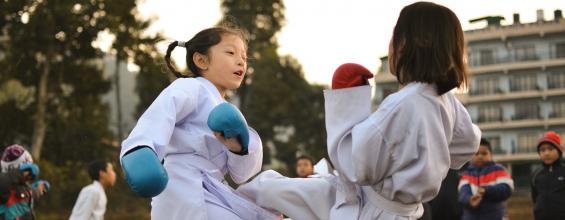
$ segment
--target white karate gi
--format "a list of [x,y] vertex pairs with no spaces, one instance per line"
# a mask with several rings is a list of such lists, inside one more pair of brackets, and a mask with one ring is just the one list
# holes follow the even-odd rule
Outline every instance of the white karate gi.
[[[370,86],[325,91],[326,126],[328,138],[328,153],[332,162],[341,176],[320,178],[330,183],[336,193],[316,202],[309,202],[308,197],[328,192],[326,185],[306,179],[296,180],[265,172],[238,190],[264,207],[280,210],[290,210],[291,214],[285,213],[294,219],[326,219],[320,212],[329,212],[329,219],[382,219],[386,220],[401,219],[416,219],[424,213],[421,203],[430,200],[436,196],[449,168],[457,169],[467,162],[478,149],[481,132],[472,122],[468,113],[462,104],[450,92],[438,97],[433,85],[422,83],[410,83],[384,100],[376,112],[371,113]],[[288,198],[284,198],[281,194],[299,195]],[[276,188],[282,181],[286,187]],[[328,210],[328,202],[334,205]],[[319,187],[309,186],[317,183]],[[285,199],[289,201],[276,201]]]
[[104,188],[99,182],[95,180],[92,184],[89,185],[82,188],[72,210],[71,217],[70,215],[69,220],[103,220],[106,209],[107,199]]
[[235,219],[273,219],[277,217],[236,194],[232,188],[223,183],[225,174],[229,173],[233,180],[237,183],[242,183],[261,170],[263,152],[260,138],[254,130],[250,128],[249,154],[244,156],[231,153],[223,144],[216,139],[207,125],[207,119],[212,109],[219,104],[225,102],[217,89],[211,82],[203,77],[177,79],[163,91],[141,117],[127,139],[123,141],[120,158],[129,150],[140,145],[149,146],[156,152],[160,160],[164,159],[164,166],[170,179],[164,191],[152,200],[151,218],[156,220],[207,219],[218,219],[223,216],[222,220]]

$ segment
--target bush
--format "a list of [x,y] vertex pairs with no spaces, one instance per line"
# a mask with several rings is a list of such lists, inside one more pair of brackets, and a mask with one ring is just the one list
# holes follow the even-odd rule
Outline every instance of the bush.
[[[85,186],[92,182],[87,172],[87,164],[79,162],[66,161],[63,166],[57,166],[50,162],[43,160],[37,163],[40,168],[40,179],[47,180],[51,185],[51,191],[37,200],[35,204],[35,212],[38,220],[51,220],[68,219],[80,191]],[[107,208],[105,219],[119,220],[122,219],[150,219],[149,215],[150,211],[150,200],[135,196],[125,181],[123,173],[119,165],[115,165],[115,169],[117,177],[115,186],[105,191],[108,199]]]

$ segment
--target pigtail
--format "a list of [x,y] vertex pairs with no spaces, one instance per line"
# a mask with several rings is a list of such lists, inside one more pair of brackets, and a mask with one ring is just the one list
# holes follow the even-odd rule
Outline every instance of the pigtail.
[[[168,68],[177,78],[186,78],[189,76],[186,76],[180,73],[173,65],[170,58],[171,54],[175,47],[179,46],[179,44],[179,41],[175,41],[171,43],[168,46],[165,57],[165,61]],[[184,42],[180,42],[181,43],[184,45],[180,45],[180,46],[185,47]]]

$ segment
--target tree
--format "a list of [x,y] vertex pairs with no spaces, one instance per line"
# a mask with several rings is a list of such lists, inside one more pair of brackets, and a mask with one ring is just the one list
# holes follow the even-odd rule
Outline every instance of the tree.
[[[150,20],[142,20],[136,16],[137,12],[137,0],[122,0],[120,1],[108,1],[107,14],[105,19],[109,32],[113,34],[115,37],[112,47],[112,52],[115,56],[114,86],[115,90],[117,111],[117,139],[121,141],[124,137],[122,117],[122,106],[120,92],[120,65],[125,62],[133,61],[137,55],[136,52],[142,52],[137,49],[140,45],[148,45],[144,48],[153,48],[149,45],[155,44],[161,40],[161,38],[158,33],[156,36],[146,36],[145,30],[148,28],[151,23]],[[140,65],[153,65],[150,63]]]
[[[2,44],[5,54],[1,61],[5,69],[3,80],[16,80],[24,86],[33,88],[36,94],[32,104],[19,111],[28,113],[27,117],[19,118],[18,121],[31,127],[24,128],[20,131],[33,130],[31,137],[18,140],[24,143],[31,144],[33,156],[37,159],[42,158],[42,153],[53,153],[58,150],[43,151],[44,142],[53,144],[52,148],[67,147],[80,152],[83,145],[90,145],[100,150],[100,140],[108,135],[105,116],[107,107],[100,102],[99,95],[108,91],[108,82],[102,78],[101,69],[94,59],[101,56],[100,51],[92,46],[98,34],[102,30],[101,21],[104,17],[104,3],[99,1],[71,1],[55,0],[33,1],[29,0],[21,1],[3,1],[1,9],[4,17],[0,24],[6,39]],[[68,136],[80,130],[87,133],[82,136]],[[70,119],[92,121],[89,123],[73,123]],[[79,144],[71,147],[69,140],[81,140]],[[73,125],[78,127],[58,127],[64,121],[68,126]],[[82,152],[90,156],[93,149],[86,149]],[[56,160],[62,155],[51,154]],[[15,135],[7,140],[17,140]],[[65,140],[59,139],[63,136],[70,138]],[[4,108],[14,108],[5,104]]]
[[[85,171],[84,161],[89,161],[95,158],[111,158],[115,160],[118,149],[110,147],[113,136],[109,130],[109,106],[102,102],[101,96],[109,91],[111,82],[103,77],[103,58],[105,54],[95,46],[99,34],[105,31],[111,33],[112,27],[119,27],[117,17],[135,16],[135,11],[119,10],[113,7],[123,2],[114,1],[88,0],[9,0],[0,2],[0,67],[0,115],[0,142],[4,146],[16,143],[32,147],[33,155],[41,168],[42,177],[50,181],[53,187],[50,195],[39,200],[36,207],[43,213],[59,214],[54,219],[66,218],[69,210],[81,187],[90,182]],[[127,214],[124,219],[137,218],[131,212],[140,211],[147,213],[146,200],[135,199],[122,179],[109,195],[114,204],[109,210],[115,209]],[[138,20],[129,24],[127,33],[132,33],[123,40],[125,47],[120,47],[125,54],[123,61],[131,60],[137,50],[154,38],[138,35],[148,24]],[[149,60],[155,56],[145,57],[147,63],[157,63]],[[118,179],[122,176],[118,170]]]
[[173,79],[171,74],[163,70],[165,61],[162,54],[158,53],[154,45],[145,45],[138,47],[134,61],[140,68],[139,72],[136,78],[136,91],[140,98],[140,100],[136,108],[136,114],[135,118],[139,118],[156,98],[160,94],[162,90],[168,86]]
[[5,110],[21,117],[13,118],[21,128],[13,131],[14,123],[2,123],[0,130],[8,131],[3,141],[16,141],[26,144],[31,144],[34,157],[38,159],[42,157],[44,143],[48,142],[54,145],[48,152],[57,152],[54,157],[70,159],[99,156],[97,152],[107,151],[111,138],[108,128],[109,109],[100,99],[100,95],[107,93],[110,87],[110,82],[102,77],[103,64],[101,60],[104,55],[98,48],[92,46],[101,32],[107,32],[116,36],[113,44],[117,67],[123,62],[132,61],[140,47],[152,48],[160,39],[160,35],[150,36],[143,35],[145,30],[150,24],[150,20],[138,20],[135,1],[92,1],[88,0],[74,1],[63,0],[19,1],[1,1],[1,11],[5,16],[0,17],[0,28],[5,34],[5,42],[0,41],[0,47],[5,53],[0,54],[0,62],[5,68],[0,80],[0,89],[3,83],[15,81],[21,84],[21,91],[30,90],[34,91],[35,95],[30,104],[18,105],[14,98],[6,99],[0,106]]
[[[281,0],[261,1],[256,0],[246,1],[223,0],[222,7],[225,17],[220,23],[231,22],[249,32],[249,52],[251,59],[248,70],[248,75],[238,94],[242,111],[251,125],[259,132],[266,147],[266,155],[273,154],[274,158],[284,162],[288,171],[293,167],[297,154],[308,154],[317,159],[325,156],[325,133],[323,111],[323,98],[320,86],[310,86],[304,78],[302,69],[298,61],[289,56],[281,57],[277,54],[278,45],[276,35],[284,23],[284,4]],[[268,155],[263,162],[270,163]],[[276,151],[271,153],[271,149]]]
[[243,112],[245,111],[248,97],[247,93],[248,87],[252,83],[254,73],[270,69],[274,63],[278,63],[278,55],[276,51],[278,44],[276,38],[276,34],[282,27],[284,20],[284,5],[282,0],[274,0],[264,1],[256,0],[246,1],[224,0],[221,7],[225,16],[220,23],[223,24],[234,25],[248,31],[250,44],[248,46],[248,52],[252,61],[247,72],[246,80],[242,84],[238,92],[239,101]]

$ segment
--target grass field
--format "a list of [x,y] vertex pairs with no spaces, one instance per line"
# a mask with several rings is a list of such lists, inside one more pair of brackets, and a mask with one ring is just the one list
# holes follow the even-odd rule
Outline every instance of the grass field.
[[[532,209],[533,205],[528,193],[515,193],[507,202],[509,220],[532,220],[533,216]],[[105,219],[112,220],[129,220],[133,219],[140,220],[149,220],[150,218],[149,214],[150,210],[147,207],[142,209],[134,210],[122,210],[118,212],[113,210],[108,210],[105,216]],[[68,219],[68,215],[70,214],[70,211],[61,211],[52,213],[38,212],[37,214],[38,220],[55,220]]]

